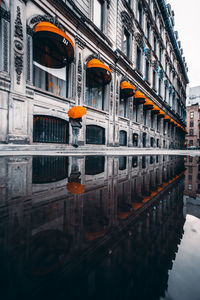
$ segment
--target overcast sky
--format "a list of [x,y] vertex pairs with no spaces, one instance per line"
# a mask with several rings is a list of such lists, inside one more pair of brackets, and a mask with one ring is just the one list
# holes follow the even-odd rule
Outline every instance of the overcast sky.
[[177,30],[179,34],[179,40],[181,41],[181,45],[183,49],[183,56],[185,56],[189,71],[188,70],[188,75],[190,83],[189,82],[190,87],[200,86],[200,39],[199,35],[200,25],[200,0],[166,0],[166,3],[170,3],[175,13],[175,25],[174,30]]

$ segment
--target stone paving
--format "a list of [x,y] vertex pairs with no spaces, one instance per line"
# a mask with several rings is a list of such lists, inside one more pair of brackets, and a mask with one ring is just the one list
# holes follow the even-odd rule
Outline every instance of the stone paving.
[[108,147],[100,145],[91,146],[81,146],[77,148],[68,145],[48,144],[41,145],[41,144],[26,145],[6,144],[0,144],[0,156],[13,155],[72,155],[70,156],[77,155],[160,155],[183,155],[200,156],[200,150],[190,150],[170,149],[148,148],[121,147]]

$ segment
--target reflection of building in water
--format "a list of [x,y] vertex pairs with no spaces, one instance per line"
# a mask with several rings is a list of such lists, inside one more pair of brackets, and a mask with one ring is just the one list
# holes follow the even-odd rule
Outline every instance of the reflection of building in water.
[[185,194],[184,198],[185,208],[185,213],[193,215],[199,218],[200,218],[200,158],[198,157],[187,156],[185,159],[185,164],[186,168],[185,175],[185,190],[184,194]]
[[[142,292],[145,298],[148,293],[163,295],[167,282],[167,271],[171,266],[181,235],[183,222],[182,209],[183,179],[182,181],[183,158],[165,156],[127,157],[122,161],[126,163],[122,169],[121,157],[95,157],[59,158],[48,159],[40,157],[34,159],[30,157],[20,158],[0,158],[2,183],[0,190],[2,198],[0,224],[1,231],[0,240],[0,256],[3,265],[1,269],[2,274],[5,279],[4,292],[8,292],[11,297],[17,292],[25,295],[31,291],[36,293],[41,291],[41,281],[63,279],[66,284],[59,286],[59,292],[66,287],[69,299],[80,299],[80,295],[93,296],[97,294],[113,300],[116,292],[123,293],[126,289],[129,296],[133,291],[138,295],[142,282],[146,287]],[[85,188],[85,192],[81,194],[72,193],[65,188],[70,176],[74,177],[74,171],[78,172],[80,181]],[[37,166],[53,165],[56,169],[56,161],[59,169],[61,160],[65,162],[61,171],[62,176],[55,177],[51,167],[46,168],[46,180],[40,180],[40,173],[31,165],[37,162]],[[55,286],[55,284],[48,284],[49,293]],[[81,276],[79,288],[77,290],[77,278]],[[8,284],[16,287],[8,291]],[[102,261],[96,267],[97,259]],[[154,290],[155,286],[160,286],[159,290]],[[20,282],[27,282],[23,287]]]

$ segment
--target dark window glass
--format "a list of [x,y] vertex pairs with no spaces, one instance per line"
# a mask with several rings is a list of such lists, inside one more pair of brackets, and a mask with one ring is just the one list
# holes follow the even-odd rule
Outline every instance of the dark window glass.
[[154,147],[154,138],[152,136],[150,139],[150,146],[153,147]]
[[192,146],[193,146],[193,140],[189,140],[189,145]]
[[154,157],[152,156],[150,156],[150,164],[153,164],[154,162]]
[[94,23],[99,29],[103,31],[103,2],[99,0],[94,0],[93,13],[93,19]]
[[126,168],[127,159],[126,156],[120,156],[119,159],[119,170],[125,170]]
[[127,100],[126,99],[122,99],[121,97],[119,104],[119,116],[126,117],[127,116],[127,112],[126,108],[127,104]]
[[190,129],[189,131],[190,135],[193,135],[194,134],[193,129]]
[[194,126],[194,122],[192,121],[190,121],[190,127],[193,127]]
[[129,57],[130,51],[130,35],[127,30],[124,30],[124,34],[123,45],[123,51],[126,56]]
[[127,132],[122,130],[121,132],[120,130],[119,142],[120,146],[126,146],[127,144]]
[[105,158],[104,156],[86,156],[85,159],[85,175],[93,175],[100,174],[100,173],[104,172]]
[[137,147],[138,145],[138,134],[135,134],[134,132],[133,137],[133,146]]
[[193,157],[190,156],[189,158],[189,162],[193,162]]
[[142,156],[142,168],[146,168],[146,157],[144,156]]
[[86,128],[86,144],[105,144],[105,129],[99,126],[91,125],[87,125]]
[[157,50],[157,44],[156,37],[154,37],[154,50],[155,54]]
[[64,179],[68,177],[68,157],[64,157],[60,156],[61,157],[55,156],[33,156],[32,165],[32,183],[35,184],[40,184],[53,182],[58,181]]
[[159,139],[157,139],[157,147],[159,147]]
[[144,108],[143,110],[143,117],[144,125],[146,125],[146,121],[147,117],[146,118],[147,114],[147,112]]
[[[59,69],[46,67],[42,65],[35,61],[33,61],[33,77],[34,85],[39,88],[55,94],[59,96],[66,97],[67,95],[67,73],[68,67],[58,68]],[[48,56],[51,61],[51,59],[52,55],[50,50]],[[35,46],[35,51],[37,51],[37,49]]]
[[150,25],[148,21],[146,26],[147,26],[146,32],[147,30],[147,39],[151,38],[150,37]]
[[146,147],[146,133],[143,133],[143,147]]
[[86,84],[85,99],[86,105],[102,110],[104,110],[104,103],[105,87],[102,81],[102,79],[101,81],[96,73],[94,73],[92,77],[88,71],[86,74]]
[[145,73],[145,77],[148,82],[149,79],[149,62],[150,61],[146,60],[146,64]]
[[139,71],[141,71],[141,50],[138,46],[137,48],[137,55],[136,62],[136,66]]
[[138,15],[139,19],[138,20],[141,27],[142,25],[143,18],[142,13],[142,7],[140,3],[138,5]]
[[191,167],[190,166],[188,170],[190,174],[191,173],[193,172],[193,168]]
[[138,163],[138,157],[137,156],[133,156],[132,159],[132,166],[133,168],[137,167]]
[[69,124],[67,121],[53,117],[47,116],[42,116],[36,115],[38,116],[34,116],[33,123],[33,142],[50,143],[63,143],[68,144],[69,142]]
[[154,117],[152,113],[151,115],[151,128],[153,128],[154,124]]
[[157,71],[153,70],[153,88],[156,89],[156,72]]
[[158,85],[159,83],[158,88],[158,92],[160,96],[161,94],[161,79],[159,77],[159,81]]

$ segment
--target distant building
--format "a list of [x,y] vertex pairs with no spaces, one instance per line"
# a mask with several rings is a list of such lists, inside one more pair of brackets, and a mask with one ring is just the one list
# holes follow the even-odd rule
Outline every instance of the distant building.
[[199,124],[200,120],[199,115],[199,104],[197,103],[186,107],[187,115],[186,122],[187,120],[187,132],[188,132],[186,136],[186,147],[196,147],[196,148],[200,146],[199,137],[200,139],[199,132]]
[[188,88],[187,95],[186,106],[190,106],[196,104],[196,103],[200,104],[200,86],[198,86],[194,87]]

